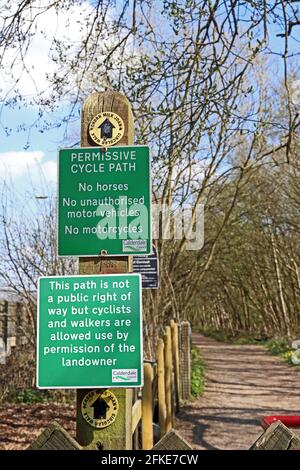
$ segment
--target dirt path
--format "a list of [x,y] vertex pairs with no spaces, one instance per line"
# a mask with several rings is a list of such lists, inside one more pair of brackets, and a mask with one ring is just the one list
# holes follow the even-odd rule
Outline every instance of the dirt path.
[[179,431],[195,449],[248,449],[262,431],[259,423],[262,417],[269,414],[300,414],[300,371],[294,367],[284,363],[280,359],[269,354],[261,347],[249,345],[232,345],[221,343],[195,333],[193,337],[193,343],[199,347],[206,365],[206,378],[204,395],[198,400],[181,410],[179,416],[176,427]]

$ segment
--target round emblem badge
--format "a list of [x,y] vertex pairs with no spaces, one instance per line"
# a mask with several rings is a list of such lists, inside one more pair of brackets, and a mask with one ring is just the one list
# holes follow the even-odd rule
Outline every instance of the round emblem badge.
[[81,412],[85,420],[92,426],[99,429],[104,428],[112,424],[115,420],[118,413],[119,406],[118,401],[116,397],[109,389],[103,391],[93,390],[86,394],[82,401],[81,408]]
[[124,123],[121,117],[115,113],[106,111],[98,114],[92,119],[89,125],[89,134],[93,142],[101,146],[110,146],[115,144],[123,137],[125,128]]

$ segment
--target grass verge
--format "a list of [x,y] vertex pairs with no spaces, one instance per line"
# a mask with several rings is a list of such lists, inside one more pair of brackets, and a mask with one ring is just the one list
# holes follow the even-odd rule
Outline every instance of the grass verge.
[[191,350],[191,394],[193,399],[196,399],[202,395],[204,390],[204,363],[201,355],[198,348],[192,345]]
[[266,348],[271,354],[276,355],[280,357],[286,362],[294,366],[297,365],[292,362],[292,357],[293,355],[299,358],[298,355],[295,350],[291,348],[291,345],[289,341],[281,338],[282,339],[272,339],[268,340],[263,344]]

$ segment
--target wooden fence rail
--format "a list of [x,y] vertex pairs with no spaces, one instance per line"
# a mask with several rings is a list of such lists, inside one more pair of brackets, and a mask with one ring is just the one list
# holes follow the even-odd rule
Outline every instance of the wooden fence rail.
[[[141,432],[141,446],[143,450],[147,450],[152,449],[155,439],[161,438],[173,428],[174,424],[174,415],[179,411],[183,398],[182,388],[184,388],[184,401],[190,399],[190,382],[189,378],[191,373],[190,366],[189,350],[190,340],[190,329],[188,321],[180,325],[171,319],[170,326],[166,326],[165,331],[164,338],[158,340],[156,350],[156,356],[154,361],[148,361],[144,363],[144,386],[138,399],[134,402],[132,410],[132,435],[136,435],[140,427]],[[133,439],[133,447],[136,449],[140,447],[139,439]],[[157,437],[154,432],[154,425],[159,431]],[[156,414],[156,424],[153,420]]]

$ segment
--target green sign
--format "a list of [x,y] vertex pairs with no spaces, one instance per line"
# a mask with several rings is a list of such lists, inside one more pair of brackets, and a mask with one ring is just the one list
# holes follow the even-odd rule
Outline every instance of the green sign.
[[112,275],[54,276],[39,278],[38,299],[37,383],[38,388],[84,388],[107,387],[139,387],[143,385],[143,370],[141,284],[141,276],[136,274]]
[[58,228],[58,255],[63,256],[97,256],[101,254],[112,255],[151,254],[151,193],[149,148],[145,146],[127,146],[125,147],[111,147],[107,150],[96,147],[65,149],[59,151]]

